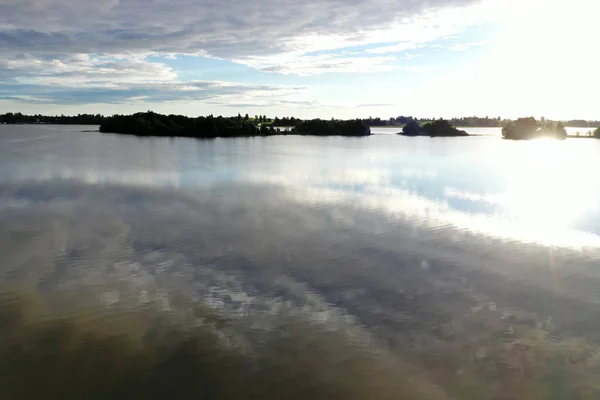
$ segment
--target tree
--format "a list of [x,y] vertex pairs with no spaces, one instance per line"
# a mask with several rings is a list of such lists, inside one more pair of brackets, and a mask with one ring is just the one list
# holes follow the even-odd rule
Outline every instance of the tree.
[[418,122],[414,120],[412,120],[405,125],[402,130],[404,135],[411,136],[416,136],[422,133],[422,129]]
[[249,115],[246,113],[244,117],[244,120],[247,121],[249,120]]
[[404,126],[401,134],[408,136],[420,136],[441,137],[445,137],[468,136],[468,133],[462,130],[457,129],[453,124],[448,121],[443,119],[435,120],[426,123],[422,126],[415,120],[411,120]]
[[[227,137],[245,137],[261,135],[272,135],[278,132],[273,127],[264,124],[259,127],[254,121],[240,121],[238,117],[225,118],[221,116],[215,117],[211,115],[206,117],[191,118],[179,115],[163,115],[150,112],[130,115],[117,115],[104,119],[100,127],[100,132],[129,134],[145,136],[188,137],[204,138]],[[337,121],[331,122],[313,119],[292,132],[296,134],[324,136],[329,135],[352,136],[365,136],[370,135],[370,129],[360,121],[356,120],[350,121]],[[261,116],[261,120],[267,117]]]
[[507,139],[519,140],[534,139],[534,138],[547,137],[559,139],[564,139],[568,136],[566,130],[561,122],[557,122],[545,120],[539,123],[532,117],[527,118],[520,118],[513,122],[510,122],[505,125],[502,130],[503,137]]
[[554,137],[558,139],[566,139],[567,135],[564,125],[560,122],[546,121],[542,123],[541,122],[539,132],[537,133],[541,136]]
[[502,130],[502,134],[505,139],[521,140],[530,138],[534,137],[538,128],[538,124],[534,117],[530,117],[528,118],[520,118],[513,122],[512,121],[505,125]]
[[598,139],[600,139],[600,128],[597,128],[594,132],[593,136]]
[[435,137],[443,137],[464,136],[468,136],[467,132],[458,129],[452,125],[449,121],[443,119],[439,119],[434,121],[429,122],[423,125],[422,128],[428,136]]

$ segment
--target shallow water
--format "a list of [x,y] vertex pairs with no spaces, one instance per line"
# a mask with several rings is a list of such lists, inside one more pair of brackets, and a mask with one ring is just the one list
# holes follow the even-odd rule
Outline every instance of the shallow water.
[[[27,303],[29,297],[41,298],[45,311],[22,318],[26,321],[82,320],[92,326],[115,325],[125,337],[134,337],[126,322],[141,317],[150,333],[158,320],[175,330],[188,333],[207,324],[192,309],[211,310],[226,319],[237,340],[207,365],[225,365],[232,353],[270,354],[235,372],[263,382],[265,370],[273,374],[261,389],[289,399],[290,393],[272,391],[293,378],[316,390],[309,396],[331,398],[333,387],[342,398],[395,398],[400,391],[409,398],[596,398],[600,331],[600,249],[600,178],[600,142],[589,140],[510,142],[493,137],[449,138],[409,138],[392,135],[352,138],[280,137],[206,140],[141,138],[85,132],[89,127],[31,126],[0,126],[0,247],[4,304]],[[17,337],[45,337],[44,324],[29,322],[14,328]],[[290,328],[282,350],[273,334],[283,325]],[[44,347],[51,355],[64,351],[61,340]],[[140,354],[155,354],[156,344],[145,341]],[[25,366],[37,357],[15,355]],[[322,371],[314,368],[324,357],[331,360]],[[181,388],[188,388],[186,379],[170,377]],[[239,393],[219,392],[218,397],[239,397]],[[293,385],[298,397],[310,395]],[[116,363],[120,352],[109,354]]]

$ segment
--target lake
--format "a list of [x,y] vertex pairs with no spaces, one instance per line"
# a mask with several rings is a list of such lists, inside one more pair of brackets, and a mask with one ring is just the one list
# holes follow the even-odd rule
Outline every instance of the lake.
[[[502,135],[502,128],[498,127],[460,127],[458,128],[464,130],[471,135],[496,136],[501,137]],[[396,134],[402,130],[402,128],[394,127],[372,127],[371,130],[373,134]],[[578,134],[581,136],[586,136],[588,132],[596,130],[594,128],[566,127],[567,134],[575,136]]]
[[211,398],[397,398],[456,399],[597,398],[600,392],[597,380],[600,364],[600,140],[583,140],[511,142],[489,135],[464,138],[408,138],[373,128],[374,136],[362,138],[285,136],[209,140],[150,138],[101,134],[80,126],[0,126],[0,319],[8,328],[0,336],[0,382],[15,398],[51,392],[59,370],[73,377],[72,390],[96,390],[110,398],[144,392],[149,397],[184,397],[198,392],[198,380]]

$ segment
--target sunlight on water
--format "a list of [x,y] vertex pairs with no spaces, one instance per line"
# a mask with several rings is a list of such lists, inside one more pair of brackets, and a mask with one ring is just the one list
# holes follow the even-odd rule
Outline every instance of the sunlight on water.
[[363,139],[287,137],[198,141],[186,139],[143,139],[47,127],[0,127],[0,226],[0,398],[61,398],[66,381],[75,399],[92,392],[103,398],[208,397],[218,399],[258,398],[429,399],[520,399],[550,398],[560,386],[568,398],[597,398],[600,367],[600,214],[600,179],[600,143],[593,140],[510,142],[491,136],[450,139],[409,138],[382,134]]
[[[447,196],[492,204],[504,210],[506,220],[517,225],[523,232],[527,231],[531,234],[530,239],[542,243],[556,245],[598,245],[600,237],[583,233],[572,229],[573,224],[585,216],[598,213],[598,202],[593,200],[599,197],[598,187],[590,179],[590,173],[598,163],[589,152],[582,152],[581,147],[551,140],[536,140],[523,144],[512,152],[502,167],[502,174],[506,179],[507,185],[504,193],[488,194],[459,193],[451,190],[447,191]],[[494,155],[499,158],[508,156],[504,153]]]
[[[595,141],[573,140],[558,142],[543,140],[513,143],[490,137],[451,139],[406,138],[394,135],[380,135],[364,140],[297,138],[292,137],[211,141],[140,139],[73,131],[79,138],[66,145],[58,132],[46,127],[40,141],[15,142],[10,138],[6,149],[13,152],[4,161],[1,175],[11,180],[31,180],[76,179],[91,185],[116,183],[136,186],[185,188],[249,182],[287,187],[291,192],[308,190],[314,201],[320,190],[326,198],[331,191],[339,191],[337,201],[367,201],[370,207],[379,207],[383,213],[397,210],[431,225],[453,224],[457,227],[517,240],[575,247],[597,245],[600,232],[599,213],[600,186],[597,180],[590,179],[590,172],[597,169],[600,153]],[[42,156],[27,153],[43,151]],[[48,140],[52,133],[56,142]]]

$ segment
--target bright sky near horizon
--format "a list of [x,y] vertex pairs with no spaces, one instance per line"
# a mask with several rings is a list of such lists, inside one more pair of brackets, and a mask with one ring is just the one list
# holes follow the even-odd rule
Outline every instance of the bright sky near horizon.
[[600,111],[595,100],[600,92],[598,40],[600,36],[596,20],[600,14],[599,0],[304,0],[0,0],[0,113],[12,111],[47,114],[124,113],[149,110],[189,115],[249,113],[255,115],[339,118],[413,115],[421,117],[484,116],[600,119]]

